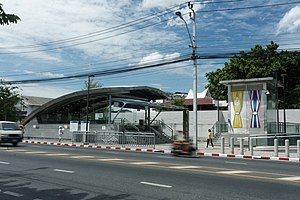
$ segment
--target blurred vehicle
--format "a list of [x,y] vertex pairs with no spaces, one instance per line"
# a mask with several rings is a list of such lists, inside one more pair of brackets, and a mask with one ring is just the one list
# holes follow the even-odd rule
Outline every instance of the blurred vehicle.
[[196,149],[193,144],[191,140],[187,140],[183,139],[185,140],[175,140],[173,144],[172,153],[174,156],[189,155],[187,156],[195,155],[196,151]]
[[19,127],[18,123],[10,121],[0,121],[0,143],[10,143],[14,146],[17,146],[19,142],[22,142],[23,138],[23,132],[21,128]]

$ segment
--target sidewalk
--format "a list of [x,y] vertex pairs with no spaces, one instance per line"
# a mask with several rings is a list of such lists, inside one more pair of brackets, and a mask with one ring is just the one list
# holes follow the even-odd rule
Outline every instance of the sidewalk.
[[[225,147],[225,152],[226,153],[222,154],[220,145],[213,148],[209,147],[210,148],[205,148],[207,142],[198,142],[198,148],[197,155],[207,157],[223,157],[230,158],[253,159],[261,159],[268,160],[285,161],[300,162],[300,158],[298,157],[296,149],[292,148],[291,147],[289,157],[285,157],[285,152],[281,149],[279,150],[278,157],[274,157],[274,152],[272,147],[260,147],[254,148],[253,153],[255,155],[250,155],[248,148],[244,148],[244,154],[242,154],[239,148],[235,148],[233,155],[230,151],[230,147]],[[75,147],[89,148],[108,149],[114,150],[135,151],[147,152],[160,153],[166,153],[170,154],[172,149],[172,144],[158,144],[154,146],[149,147],[143,146],[138,146],[116,145],[100,144],[94,145],[96,144],[90,144],[86,145],[81,143],[73,143],[70,141],[63,141],[60,143],[56,140],[49,140],[35,139],[33,140],[23,140],[23,143],[40,144],[51,145],[55,145]]]

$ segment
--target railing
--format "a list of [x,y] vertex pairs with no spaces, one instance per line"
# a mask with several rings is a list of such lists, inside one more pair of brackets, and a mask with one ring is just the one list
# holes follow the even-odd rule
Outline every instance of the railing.
[[136,125],[128,120],[129,119],[123,118],[116,118],[114,121],[115,125],[116,124],[122,125],[125,129],[125,126],[128,126],[134,129],[134,130],[139,132],[140,130]]
[[[275,135],[277,136],[267,136],[261,137],[263,136],[257,137],[243,137],[237,138],[239,141],[239,146],[240,154],[244,156],[244,143],[245,139],[248,140],[248,147],[250,154],[250,155],[254,155],[254,147],[256,147],[256,150],[261,151],[265,150],[266,151],[273,151],[275,157],[278,157],[280,151],[284,150],[285,154],[285,158],[290,156],[290,152],[292,151],[297,153],[297,157],[300,158],[300,135],[294,135],[282,136],[284,135],[279,136]],[[272,142],[272,144],[264,147],[263,148],[255,146],[255,140],[257,139],[265,139]],[[235,138],[231,137],[230,140],[230,154],[234,154],[235,149],[233,148],[235,147],[234,140]],[[224,144],[225,138],[221,136],[221,153],[224,154],[225,152],[225,142]],[[283,144],[279,144],[279,139],[283,139],[284,143]],[[295,144],[290,143],[291,139],[295,140]]]
[[[268,126],[268,133],[274,133],[272,134],[279,133],[284,133],[284,124],[283,122],[279,122],[278,124],[275,122],[270,122],[272,123],[268,123],[267,128]],[[286,125],[285,130],[286,128],[286,133],[295,133],[300,134],[300,124],[298,123],[288,123],[287,121]]]
[[213,134],[214,132],[214,137],[218,138],[221,134],[222,133],[228,133],[228,123],[226,122],[218,122],[218,121],[213,125],[212,130]]
[[160,120],[156,120],[155,123],[156,124],[160,127],[161,127],[161,134],[162,134],[171,139],[172,140],[174,140],[174,132],[172,128],[168,125],[162,121]]
[[[127,146],[153,146],[155,149],[155,135],[154,133],[132,132],[119,132],[111,131],[91,132],[87,132],[87,136],[85,131],[81,132],[79,131],[77,132],[73,132],[72,142],[84,142],[98,144],[118,145]],[[87,141],[84,141],[86,137]]]
[[279,146],[283,146],[286,139],[289,139],[290,143],[290,145],[296,145],[298,140],[300,139],[300,133],[296,133],[292,134],[293,133],[288,134],[284,134],[280,133],[282,134],[277,134],[259,135],[252,135],[248,138],[253,140],[253,145],[256,146],[273,146],[274,144],[274,139],[278,139],[279,145]]

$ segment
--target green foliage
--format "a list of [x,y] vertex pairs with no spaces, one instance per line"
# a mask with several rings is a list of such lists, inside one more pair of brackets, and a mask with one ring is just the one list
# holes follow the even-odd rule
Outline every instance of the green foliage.
[[16,107],[17,103],[20,102],[21,98],[17,87],[14,87],[0,86],[0,120],[4,120],[15,121],[18,119],[17,113],[18,111]]
[[85,81],[83,90],[87,90],[88,89],[88,85],[90,85],[90,89],[95,88],[101,88],[103,85],[97,81],[94,81],[93,77],[92,79],[91,77],[90,82],[89,84],[88,81]]
[[[230,62],[224,64],[224,68],[212,72],[206,73],[206,77],[209,83],[205,86],[210,90],[213,98],[218,99],[227,99],[227,87],[221,84],[220,81],[224,80],[245,79],[267,77],[275,77],[274,69],[278,69],[278,80],[282,82],[281,74],[286,74],[285,80],[286,100],[286,104],[287,108],[300,108],[300,52],[277,51],[279,45],[273,42],[272,42],[264,47],[257,45],[248,52],[242,52],[230,59]],[[279,93],[280,107],[283,107],[282,103],[283,91],[279,89]]]
[[175,99],[171,101],[171,105],[179,106],[183,107],[187,107],[185,103],[184,99]]
[[2,5],[0,2],[0,25],[8,25],[10,23],[17,23],[18,19],[19,21],[20,19],[17,15],[11,14],[6,14],[2,7]]

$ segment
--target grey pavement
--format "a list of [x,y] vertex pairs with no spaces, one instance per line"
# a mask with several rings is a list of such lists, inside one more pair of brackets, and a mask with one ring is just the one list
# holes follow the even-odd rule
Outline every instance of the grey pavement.
[[[213,149],[210,145],[207,149],[206,147],[206,142],[198,142],[198,154],[204,155],[217,156],[226,154],[229,155],[240,155],[251,156],[251,151],[245,146],[242,154],[240,147],[235,147],[233,154],[230,147],[225,147],[225,152],[223,153],[220,145],[215,145]],[[148,146],[130,145],[112,144],[96,144],[105,147],[107,146],[114,147],[118,147],[136,149],[136,148],[145,149],[152,149],[157,151],[160,150],[164,150],[169,153],[172,149],[172,144],[159,144]],[[259,147],[254,147],[252,156],[271,157],[275,157],[274,147],[270,146],[261,146]],[[286,154],[284,146],[280,146],[278,152],[277,158],[300,158],[297,151],[297,147],[293,146],[289,147],[289,155]],[[57,144],[59,140],[53,139],[27,139],[29,140],[24,139],[24,142],[44,143],[51,144]],[[70,146],[72,145],[79,146],[83,146],[83,143],[73,143],[69,140],[62,140],[62,144]],[[93,142],[88,145],[96,145]]]

